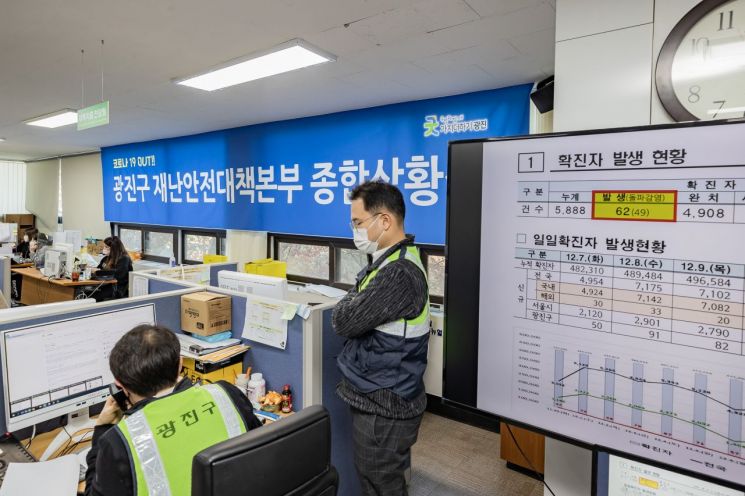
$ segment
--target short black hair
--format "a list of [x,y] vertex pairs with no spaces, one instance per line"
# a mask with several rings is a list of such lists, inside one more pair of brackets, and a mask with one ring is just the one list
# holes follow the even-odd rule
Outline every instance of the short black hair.
[[405,218],[406,209],[403,195],[399,189],[395,186],[385,182],[379,180],[365,182],[354,188],[349,195],[350,200],[362,199],[365,210],[372,213],[384,208],[399,218],[398,219],[402,224]]
[[127,389],[145,398],[153,396],[164,389],[173,386],[178,377],[180,358],[180,343],[174,333],[164,326],[150,325],[145,324],[137,326],[125,334],[114,346],[109,357],[109,366],[114,377]]

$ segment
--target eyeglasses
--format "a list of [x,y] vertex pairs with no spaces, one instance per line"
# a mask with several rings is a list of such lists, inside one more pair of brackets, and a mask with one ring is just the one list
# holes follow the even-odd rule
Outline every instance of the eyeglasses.
[[376,213],[365,219],[356,221],[351,221],[349,224],[352,231],[356,232],[358,228],[360,228],[364,223],[373,218],[379,215],[381,215],[380,211],[379,213]]

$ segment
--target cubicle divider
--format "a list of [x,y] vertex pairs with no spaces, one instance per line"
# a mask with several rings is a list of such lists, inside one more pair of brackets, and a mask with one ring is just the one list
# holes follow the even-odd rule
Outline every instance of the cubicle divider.
[[[0,322],[0,331],[38,325],[65,320],[73,321],[79,318],[109,311],[124,309],[154,303],[157,323],[180,333],[180,300],[182,295],[202,290],[202,286],[182,288],[176,290],[125,299],[99,303],[91,307],[80,308],[50,308],[47,313],[30,316],[26,315]],[[280,389],[286,383],[292,384],[295,401],[298,409],[304,405],[303,394],[303,333],[302,317],[296,316],[288,325],[288,337],[285,351],[258,343],[249,343],[251,347],[247,354],[245,363],[251,365],[255,371],[264,373],[267,383],[267,388]],[[237,338],[241,336],[245,319],[246,305],[246,297],[223,290],[218,290],[232,297],[232,302],[234,325],[233,333]],[[0,408],[0,429],[6,429],[4,408]],[[0,377],[0,393],[4,394],[2,377]]]
[[[254,341],[249,341],[250,349],[247,354],[245,364],[252,366],[252,372],[258,372],[262,373],[266,382],[266,391],[273,390],[280,392],[285,384],[290,384],[293,392],[293,401],[296,411],[308,405],[304,404],[303,371],[303,353],[305,336],[303,330],[303,320],[300,315],[296,315],[288,322],[286,346],[284,350]],[[247,297],[232,291],[218,288],[209,288],[212,291],[232,296],[232,317],[233,327],[232,332],[234,338],[242,338],[245,328],[247,309]]]
[[237,263],[231,262],[199,265],[180,266],[173,268],[164,268],[178,274],[178,269],[182,266],[184,270],[195,271],[201,268],[209,273],[209,280],[202,283],[190,280],[186,280],[168,275],[159,274],[159,269],[150,269],[138,271],[134,271],[130,273],[130,295],[138,296],[152,292],[156,293],[186,287],[218,287],[218,273],[223,270],[232,271],[237,271]]
[[340,477],[339,496],[353,496],[361,493],[361,488],[354,464],[354,451],[352,437],[353,430],[350,407],[336,395],[336,387],[343,378],[337,365],[336,360],[343,348],[346,340],[335,333],[332,323],[333,308],[325,310],[322,314],[322,403],[329,412],[331,419],[331,434],[333,443],[332,458],[332,464],[336,467],[340,474],[352,474],[344,478]]
[[[315,404],[322,404],[329,410],[332,420],[332,462],[340,473],[340,496],[355,496],[361,491],[354,465],[350,408],[335,393],[336,386],[342,378],[336,363],[336,358],[342,350],[345,340],[334,333],[331,320],[335,300],[316,295],[291,291],[288,296],[288,301],[310,309],[305,318],[297,314],[288,324],[288,337],[286,349],[282,350],[259,343],[248,341],[251,348],[247,354],[246,363],[254,367],[254,371],[263,373],[267,383],[267,389],[279,390],[285,382],[293,386],[295,410]],[[232,296],[233,337],[242,337],[245,322],[247,295],[222,288],[201,286],[197,288]],[[151,294],[172,290],[187,282],[152,277],[149,281]]]
[[[149,281],[149,291],[150,295],[182,289],[187,285],[194,291],[205,290],[231,296],[232,338],[242,338],[251,347],[244,361],[244,367],[251,366],[253,371],[262,373],[266,382],[267,391],[272,390],[280,391],[285,384],[290,384],[293,391],[293,401],[295,408],[299,409],[312,404],[312,393],[307,399],[304,397],[306,385],[313,385],[313,379],[307,377],[313,375],[313,357],[308,355],[307,350],[315,346],[311,342],[315,333],[306,331],[305,319],[298,314],[288,321],[287,340],[285,349],[276,348],[262,343],[246,340],[243,336],[246,322],[247,302],[247,295],[230,290],[216,287],[206,287],[185,281],[170,280],[155,276],[148,277]],[[266,299],[268,301],[282,303],[297,304],[297,302]],[[180,332],[180,320],[176,327]],[[315,347],[320,349],[320,343]]]
[[5,300],[9,306],[11,299],[11,285],[10,272],[12,260],[8,257],[0,257],[0,294],[2,294]]
[[238,271],[238,264],[234,262],[227,262],[223,263],[219,263],[209,264],[210,274],[210,281],[209,285],[213,287],[218,287],[218,273],[223,270],[228,271]]

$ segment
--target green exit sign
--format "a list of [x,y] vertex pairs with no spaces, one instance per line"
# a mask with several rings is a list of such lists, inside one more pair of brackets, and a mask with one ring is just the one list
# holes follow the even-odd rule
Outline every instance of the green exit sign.
[[106,101],[78,110],[78,118],[77,127],[78,131],[109,124],[109,101]]

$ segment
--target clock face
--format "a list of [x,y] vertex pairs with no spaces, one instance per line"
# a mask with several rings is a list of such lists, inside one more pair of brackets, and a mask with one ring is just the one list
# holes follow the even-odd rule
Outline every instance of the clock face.
[[679,121],[724,119],[745,117],[745,0],[705,0],[688,13],[675,27],[663,46],[658,60],[656,77],[659,96],[663,104],[672,117]]

